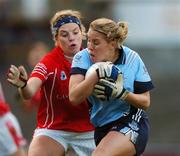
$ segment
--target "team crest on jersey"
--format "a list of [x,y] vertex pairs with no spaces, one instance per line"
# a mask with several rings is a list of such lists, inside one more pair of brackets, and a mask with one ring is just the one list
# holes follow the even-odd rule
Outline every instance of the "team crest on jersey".
[[64,71],[61,71],[61,72],[60,76],[61,80],[66,80],[67,78],[67,77]]

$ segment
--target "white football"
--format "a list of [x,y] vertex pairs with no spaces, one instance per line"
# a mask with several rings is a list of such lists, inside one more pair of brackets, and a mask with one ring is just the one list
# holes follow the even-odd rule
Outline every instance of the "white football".
[[91,74],[92,76],[92,73],[96,72],[96,69],[98,69],[98,63],[101,63],[99,62],[94,64],[87,70],[85,77],[86,78],[90,76]]
[[[93,73],[96,72],[97,76],[97,78],[99,73],[99,76],[104,78],[106,79],[110,79],[115,81],[117,78],[119,71],[112,62],[98,62],[94,64],[87,70],[85,77],[86,78]],[[103,67],[104,65],[104,68],[99,69],[97,68],[99,68],[99,66]],[[98,71],[98,72],[95,71],[98,69]]]

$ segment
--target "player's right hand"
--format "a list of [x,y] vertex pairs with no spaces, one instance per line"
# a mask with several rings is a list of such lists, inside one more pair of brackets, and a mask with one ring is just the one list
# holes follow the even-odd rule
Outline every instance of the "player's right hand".
[[107,77],[110,77],[112,70],[112,66],[114,65],[110,62],[99,62],[97,63],[96,64],[97,68],[96,69],[97,74],[99,78],[99,79]]
[[16,67],[15,65],[11,65],[8,71],[7,76],[8,77],[7,80],[8,82],[15,86],[19,88],[24,88],[26,86],[28,77],[27,73],[24,67],[22,66]]

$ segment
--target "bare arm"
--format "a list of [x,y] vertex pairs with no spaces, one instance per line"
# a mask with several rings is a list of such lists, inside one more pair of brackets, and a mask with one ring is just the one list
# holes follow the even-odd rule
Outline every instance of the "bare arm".
[[70,77],[69,90],[69,98],[72,103],[77,104],[81,103],[83,101],[89,96],[90,96],[94,88],[94,87],[98,80],[97,74],[95,73],[90,76],[89,76],[85,79],[86,78],[82,75],[78,74],[73,75]]
[[22,98],[27,99],[29,99],[33,97],[40,88],[42,84],[42,82],[39,78],[34,77],[30,78],[27,82],[27,84],[25,88],[18,88],[20,94]]
[[[106,95],[107,96],[117,99],[125,100],[130,104],[137,108],[141,108],[142,109],[147,110],[150,105],[150,92],[148,91],[140,94],[136,94],[128,91],[129,90],[124,89],[123,84],[122,74],[120,73],[119,72],[118,78],[115,82],[115,83],[107,81],[108,80],[101,79],[100,78],[99,83],[100,84],[96,85],[94,92],[96,92],[96,97],[99,97],[103,99],[106,99]],[[108,91],[109,89],[109,92],[106,92],[106,86]],[[101,95],[104,94],[104,96]]]
[[150,104],[150,93],[148,90],[147,92],[140,94],[136,94],[129,92],[125,100],[135,107],[138,108],[142,108],[140,109],[147,110],[149,108]]

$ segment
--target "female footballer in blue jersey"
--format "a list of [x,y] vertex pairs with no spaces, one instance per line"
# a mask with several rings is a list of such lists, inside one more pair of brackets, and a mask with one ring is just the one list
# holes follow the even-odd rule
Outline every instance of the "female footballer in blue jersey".
[[[95,127],[95,140],[97,147],[91,156],[140,156],[144,151],[148,140],[149,130],[149,123],[146,111],[150,105],[150,90],[153,89],[153,84],[146,68],[138,53],[123,45],[128,33],[128,26],[126,22],[119,22],[117,23],[110,19],[100,18],[91,22],[88,32],[88,43],[87,49],[85,49],[76,54],[73,60],[69,87],[70,91],[69,96],[71,102],[78,104],[88,97],[89,102],[92,107],[90,112],[91,120]],[[115,81],[110,81],[104,78],[108,67],[101,63],[97,64],[97,62],[104,62],[106,61],[110,61],[121,71],[118,75],[118,79]],[[88,70],[95,62],[98,67],[88,76],[85,75]]]

